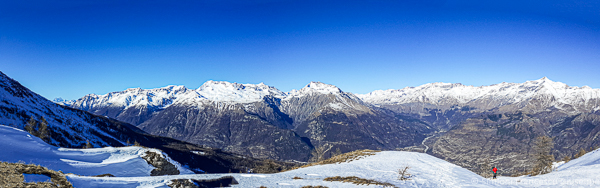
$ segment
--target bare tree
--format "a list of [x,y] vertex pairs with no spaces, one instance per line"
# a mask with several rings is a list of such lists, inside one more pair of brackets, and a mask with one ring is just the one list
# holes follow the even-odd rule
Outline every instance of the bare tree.
[[412,180],[410,179],[411,175],[408,171],[410,168],[410,166],[406,165],[404,166],[399,169],[398,170],[398,180],[404,181],[408,180]]
[[555,160],[553,154],[552,156],[551,151],[553,147],[553,143],[552,138],[551,138],[547,136],[541,136],[536,138],[534,149],[535,164],[533,169],[532,171],[532,175],[546,174],[552,171],[552,164],[554,160]]
[[324,154],[328,151],[333,147],[331,145],[325,144],[314,148],[311,153],[311,157],[309,160],[309,162],[319,162],[325,160]]

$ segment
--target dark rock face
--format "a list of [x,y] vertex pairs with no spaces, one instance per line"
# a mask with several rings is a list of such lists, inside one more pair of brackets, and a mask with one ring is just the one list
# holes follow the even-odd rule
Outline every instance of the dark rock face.
[[243,105],[217,104],[215,106],[209,105],[203,107],[202,109],[190,108],[186,106],[171,106],[156,114],[149,120],[138,126],[152,134],[170,137],[216,148],[222,148],[223,150],[242,154],[247,154],[251,156],[260,158],[307,160],[311,148],[309,144],[305,142],[296,134],[293,131],[273,125],[274,124],[286,127],[290,124],[285,120],[289,120],[268,105],[260,104],[253,106],[254,111],[246,111]]
[[325,109],[314,114],[308,119],[297,127],[297,131],[301,136],[308,137],[314,145],[325,145],[330,149],[326,156],[328,156],[338,148],[343,152],[347,152],[362,149],[395,150],[413,146],[421,145],[421,141],[425,138],[425,135],[431,131],[426,125],[418,122],[408,121],[377,111],[372,111],[371,113],[353,114],[349,114],[329,109]]
[[410,117],[401,117],[390,111],[364,103],[354,95],[321,83],[318,87],[323,87],[331,93],[325,93],[308,89],[302,91],[286,97],[276,97],[269,94],[259,101],[242,103],[201,100],[194,103],[175,103],[158,110],[143,110],[146,106],[111,107],[105,104],[99,105],[87,103],[90,101],[100,101],[104,99],[81,99],[75,102],[80,108],[88,111],[124,121],[134,122],[143,121],[136,126],[147,132],[156,135],[165,136],[193,143],[221,149],[225,151],[232,152],[259,158],[266,158],[280,160],[288,160],[307,161],[314,146],[326,145],[334,150],[338,148],[343,152],[351,151],[359,149],[401,149],[405,147],[411,147],[420,146],[423,139],[432,130],[427,124]]
[[380,105],[381,108],[387,109],[392,111],[399,116],[418,120],[423,122],[427,124],[436,130],[440,130],[444,131],[449,129],[455,125],[457,125],[469,118],[480,116],[481,114],[485,114],[485,112],[482,112],[476,108],[467,105],[463,106],[455,105],[448,107],[438,106],[429,104],[417,103],[410,103],[406,104],[392,104]]

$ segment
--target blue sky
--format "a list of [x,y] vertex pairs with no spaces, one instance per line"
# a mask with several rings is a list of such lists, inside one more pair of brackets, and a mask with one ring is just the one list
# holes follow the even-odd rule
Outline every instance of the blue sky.
[[34,91],[50,99],[57,97],[75,99],[90,93],[103,94],[135,87],[154,88],[170,85],[184,85],[189,88],[196,88],[208,80],[221,80],[240,83],[264,83],[286,91],[301,88],[311,81],[319,81],[335,85],[347,92],[364,93],[380,89],[397,89],[433,82],[447,82],[478,86],[506,82],[522,82],[546,77],[574,86],[600,87],[600,1],[500,1],[496,2],[478,1],[427,0],[321,1],[262,0],[256,1],[206,0],[182,1],[123,0],[113,1],[52,1],[16,0],[12,1],[0,1],[0,70]]

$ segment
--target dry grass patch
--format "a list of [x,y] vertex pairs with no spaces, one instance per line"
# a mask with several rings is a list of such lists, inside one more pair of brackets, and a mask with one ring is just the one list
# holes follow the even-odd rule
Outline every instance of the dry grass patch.
[[296,177],[291,178],[294,179],[296,180],[297,179],[303,179],[303,178],[295,176]]
[[[73,188],[72,184],[67,180],[65,175],[61,172],[54,171],[38,165],[17,163],[0,162],[0,187],[68,187]],[[25,183],[24,174],[37,174],[44,175],[50,177],[51,182],[47,182]]]
[[292,168],[291,170],[313,166],[318,165],[333,164],[340,163],[349,162],[357,160],[364,158],[368,156],[375,155],[376,152],[381,152],[378,150],[372,150],[367,149],[363,150],[358,150],[334,156],[328,159],[322,161],[311,163],[298,167]]
[[347,182],[359,185],[380,185],[384,187],[397,187],[393,185],[393,184],[381,182],[374,180],[365,179],[354,176],[344,177],[337,176],[333,177],[328,177],[323,180],[326,181],[336,181]]

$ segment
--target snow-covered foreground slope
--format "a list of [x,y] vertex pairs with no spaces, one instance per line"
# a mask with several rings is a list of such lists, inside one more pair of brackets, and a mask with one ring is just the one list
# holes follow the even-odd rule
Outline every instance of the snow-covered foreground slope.
[[[600,182],[597,178],[600,171],[600,152],[595,151],[561,166],[554,172],[544,175],[532,177],[500,177],[496,180],[486,179],[472,172],[437,158],[421,153],[394,151],[385,151],[362,159],[346,163],[315,166],[274,174],[205,174],[147,177],[122,178],[68,176],[75,186],[84,187],[166,187],[172,179],[214,179],[226,176],[232,176],[240,183],[232,187],[299,187],[309,185],[321,185],[329,187],[382,187],[373,185],[369,186],[347,183],[323,181],[325,177],[342,176],[355,176],[367,179],[372,179],[393,184],[398,187],[568,187],[600,187]],[[404,181],[397,180],[397,170],[406,165],[410,166],[409,172],[412,180]],[[295,177],[303,178],[298,180],[291,179]]]
[[[107,187],[134,187],[141,186],[158,187],[165,186],[169,183],[171,179],[213,179],[229,175],[234,177],[240,183],[232,187],[258,187],[262,186],[271,187],[299,187],[309,185],[321,185],[329,187],[382,187],[380,186],[361,186],[349,183],[323,181],[324,178],[338,176],[355,176],[366,179],[370,179],[393,184],[399,187],[490,187],[487,185],[477,183],[486,181],[485,179],[472,172],[442,160],[426,154],[410,152],[392,151],[384,151],[372,156],[346,163],[315,166],[274,174],[204,174],[150,177],[128,178],[105,178],[89,177],[69,176],[69,180],[73,182],[75,186],[89,187],[96,185],[101,185]],[[413,175],[412,180],[406,181],[397,180],[398,177],[397,170],[406,165],[410,166],[409,173]],[[293,177],[299,177],[303,179],[294,180]]]
[[[309,185],[321,185],[331,187],[381,187],[379,186],[361,186],[349,183],[323,181],[325,177],[343,176],[355,176],[366,179],[371,179],[381,182],[390,183],[398,187],[563,187],[567,186],[584,187],[600,187],[600,182],[597,178],[600,171],[600,151],[596,150],[560,166],[553,173],[532,177],[501,177],[496,180],[486,179],[470,171],[445,161],[423,153],[396,151],[388,151],[378,152],[374,155],[350,162],[344,163],[313,166],[275,174],[185,174],[191,172],[176,164],[183,175],[161,176],[149,176],[153,167],[141,158],[148,151],[162,153],[157,150],[138,147],[134,147],[82,149],[68,149],[51,146],[21,130],[6,126],[0,126],[0,161],[33,163],[64,172],[78,174],[67,176],[75,187],[166,187],[174,179],[194,179],[199,180],[214,179],[226,176],[233,176],[239,184],[232,187],[299,187]],[[412,167],[407,171],[412,175],[411,180],[405,181],[398,180],[397,170],[405,166]],[[107,173],[113,174],[118,177],[90,177]],[[293,177],[303,178],[296,181]]]
[[[99,175],[108,173],[118,177],[149,176],[154,167],[147,163],[141,156],[145,156],[147,151],[155,152],[164,155],[160,150],[137,147],[125,147],[115,148],[111,147],[88,149],[72,149],[60,148],[49,145],[37,137],[31,135],[24,131],[11,127],[0,125],[0,161],[13,162],[23,162],[27,164],[38,164],[56,171],[60,170],[66,173],[72,173],[82,175]],[[191,171],[178,167],[181,172],[188,173],[192,173]]]

